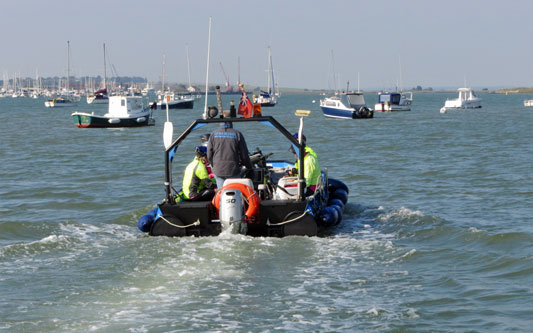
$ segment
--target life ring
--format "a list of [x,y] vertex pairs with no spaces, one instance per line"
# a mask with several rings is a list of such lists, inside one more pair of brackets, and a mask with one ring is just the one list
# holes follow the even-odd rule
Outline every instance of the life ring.
[[223,190],[228,189],[236,189],[240,191],[246,198],[247,204],[248,202],[248,207],[245,214],[249,221],[253,219],[253,217],[259,212],[260,199],[257,193],[250,187],[246,185],[239,183],[232,183],[225,186],[218,190],[215,196],[212,201],[212,203],[216,208],[218,212],[219,206],[220,196]]

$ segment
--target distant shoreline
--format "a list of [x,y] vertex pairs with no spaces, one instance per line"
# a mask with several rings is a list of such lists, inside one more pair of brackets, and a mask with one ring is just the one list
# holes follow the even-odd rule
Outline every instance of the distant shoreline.
[[[472,89],[476,92],[480,92],[492,94],[533,94],[533,88],[507,88],[505,89]],[[311,95],[324,94],[331,94],[333,90],[309,89],[285,88],[280,88],[281,94],[306,94]],[[418,93],[456,93],[458,89],[448,89],[418,90],[404,90],[409,92]],[[362,90],[361,92],[365,94],[377,94],[383,91],[389,91],[387,90]]]

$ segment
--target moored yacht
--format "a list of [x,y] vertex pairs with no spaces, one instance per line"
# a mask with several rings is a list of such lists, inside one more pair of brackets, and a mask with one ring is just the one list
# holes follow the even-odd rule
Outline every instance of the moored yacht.
[[167,92],[158,96],[158,101],[150,104],[150,107],[154,109],[165,109],[167,102],[169,109],[193,109],[194,105],[194,101],[195,99],[192,95],[188,94],[184,95],[180,94],[177,94],[173,92]]
[[106,88],[102,88],[104,89],[97,90],[94,94],[90,95],[88,94],[86,98],[88,104],[105,104],[109,102],[109,99]]

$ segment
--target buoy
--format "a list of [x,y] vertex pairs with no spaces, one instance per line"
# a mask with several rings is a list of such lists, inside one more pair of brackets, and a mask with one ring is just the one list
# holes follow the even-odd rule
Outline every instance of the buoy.
[[440,109],[440,113],[444,114],[445,112],[446,114],[446,109],[447,108],[443,107]]
[[335,198],[333,198],[329,200],[327,205],[329,206],[336,205],[340,206],[342,209],[343,211],[344,207],[344,202],[343,204],[342,200]]
[[339,199],[345,204],[347,203],[348,199],[348,194],[345,190],[341,189],[338,189],[333,192],[332,197],[335,199]]
[[332,192],[337,189],[342,189],[349,193],[349,190],[346,184],[339,180],[333,178],[329,178],[328,181],[328,190],[330,190]]
[[145,215],[141,217],[138,221],[138,227],[140,231],[145,232],[149,232],[154,221],[155,221],[158,208],[159,207],[156,207],[151,210]]
[[338,224],[342,221],[343,209],[341,206],[337,205],[331,205],[333,206],[328,206],[336,210],[337,212],[338,217],[336,223],[334,224]]
[[336,209],[328,206],[329,207],[324,208],[321,213],[320,216],[321,222],[326,226],[330,226],[335,225],[337,224],[339,219],[338,212]]

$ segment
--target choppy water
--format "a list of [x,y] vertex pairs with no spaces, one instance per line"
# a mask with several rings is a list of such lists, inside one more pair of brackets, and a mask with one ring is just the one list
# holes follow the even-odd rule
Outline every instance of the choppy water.
[[[156,112],[156,126],[136,129],[77,129],[69,115],[75,110],[105,113],[101,106],[83,105],[69,109],[45,109],[42,100],[0,98],[0,331],[123,331],[146,332],[187,331],[318,331],[322,332],[383,331],[482,332],[529,331],[533,322],[533,109],[521,106],[525,96],[482,95],[483,109],[438,113],[446,98],[456,94],[416,94],[412,112],[376,115],[376,119],[349,121],[325,119],[318,108],[318,95],[284,95],[276,108],[264,109],[294,131],[298,127],[295,108],[314,110],[305,121],[307,138],[331,176],[345,181],[351,190],[342,225],[325,237],[252,238],[236,235],[202,238],[151,238],[137,230],[136,221],[164,196],[164,160],[162,142],[163,111]],[[245,133],[250,150],[257,146],[282,158],[288,147],[278,145],[267,127]],[[176,136],[203,110],[203,100],[198,100],[194,110],[171,111]],[[183,145],[184,159],[176,162],[175,177],[180,180],[180,170],[192,156],[192,148],[199,143],[191,141]],[[369,94],[366,101],[372,106],[377,98]]]

